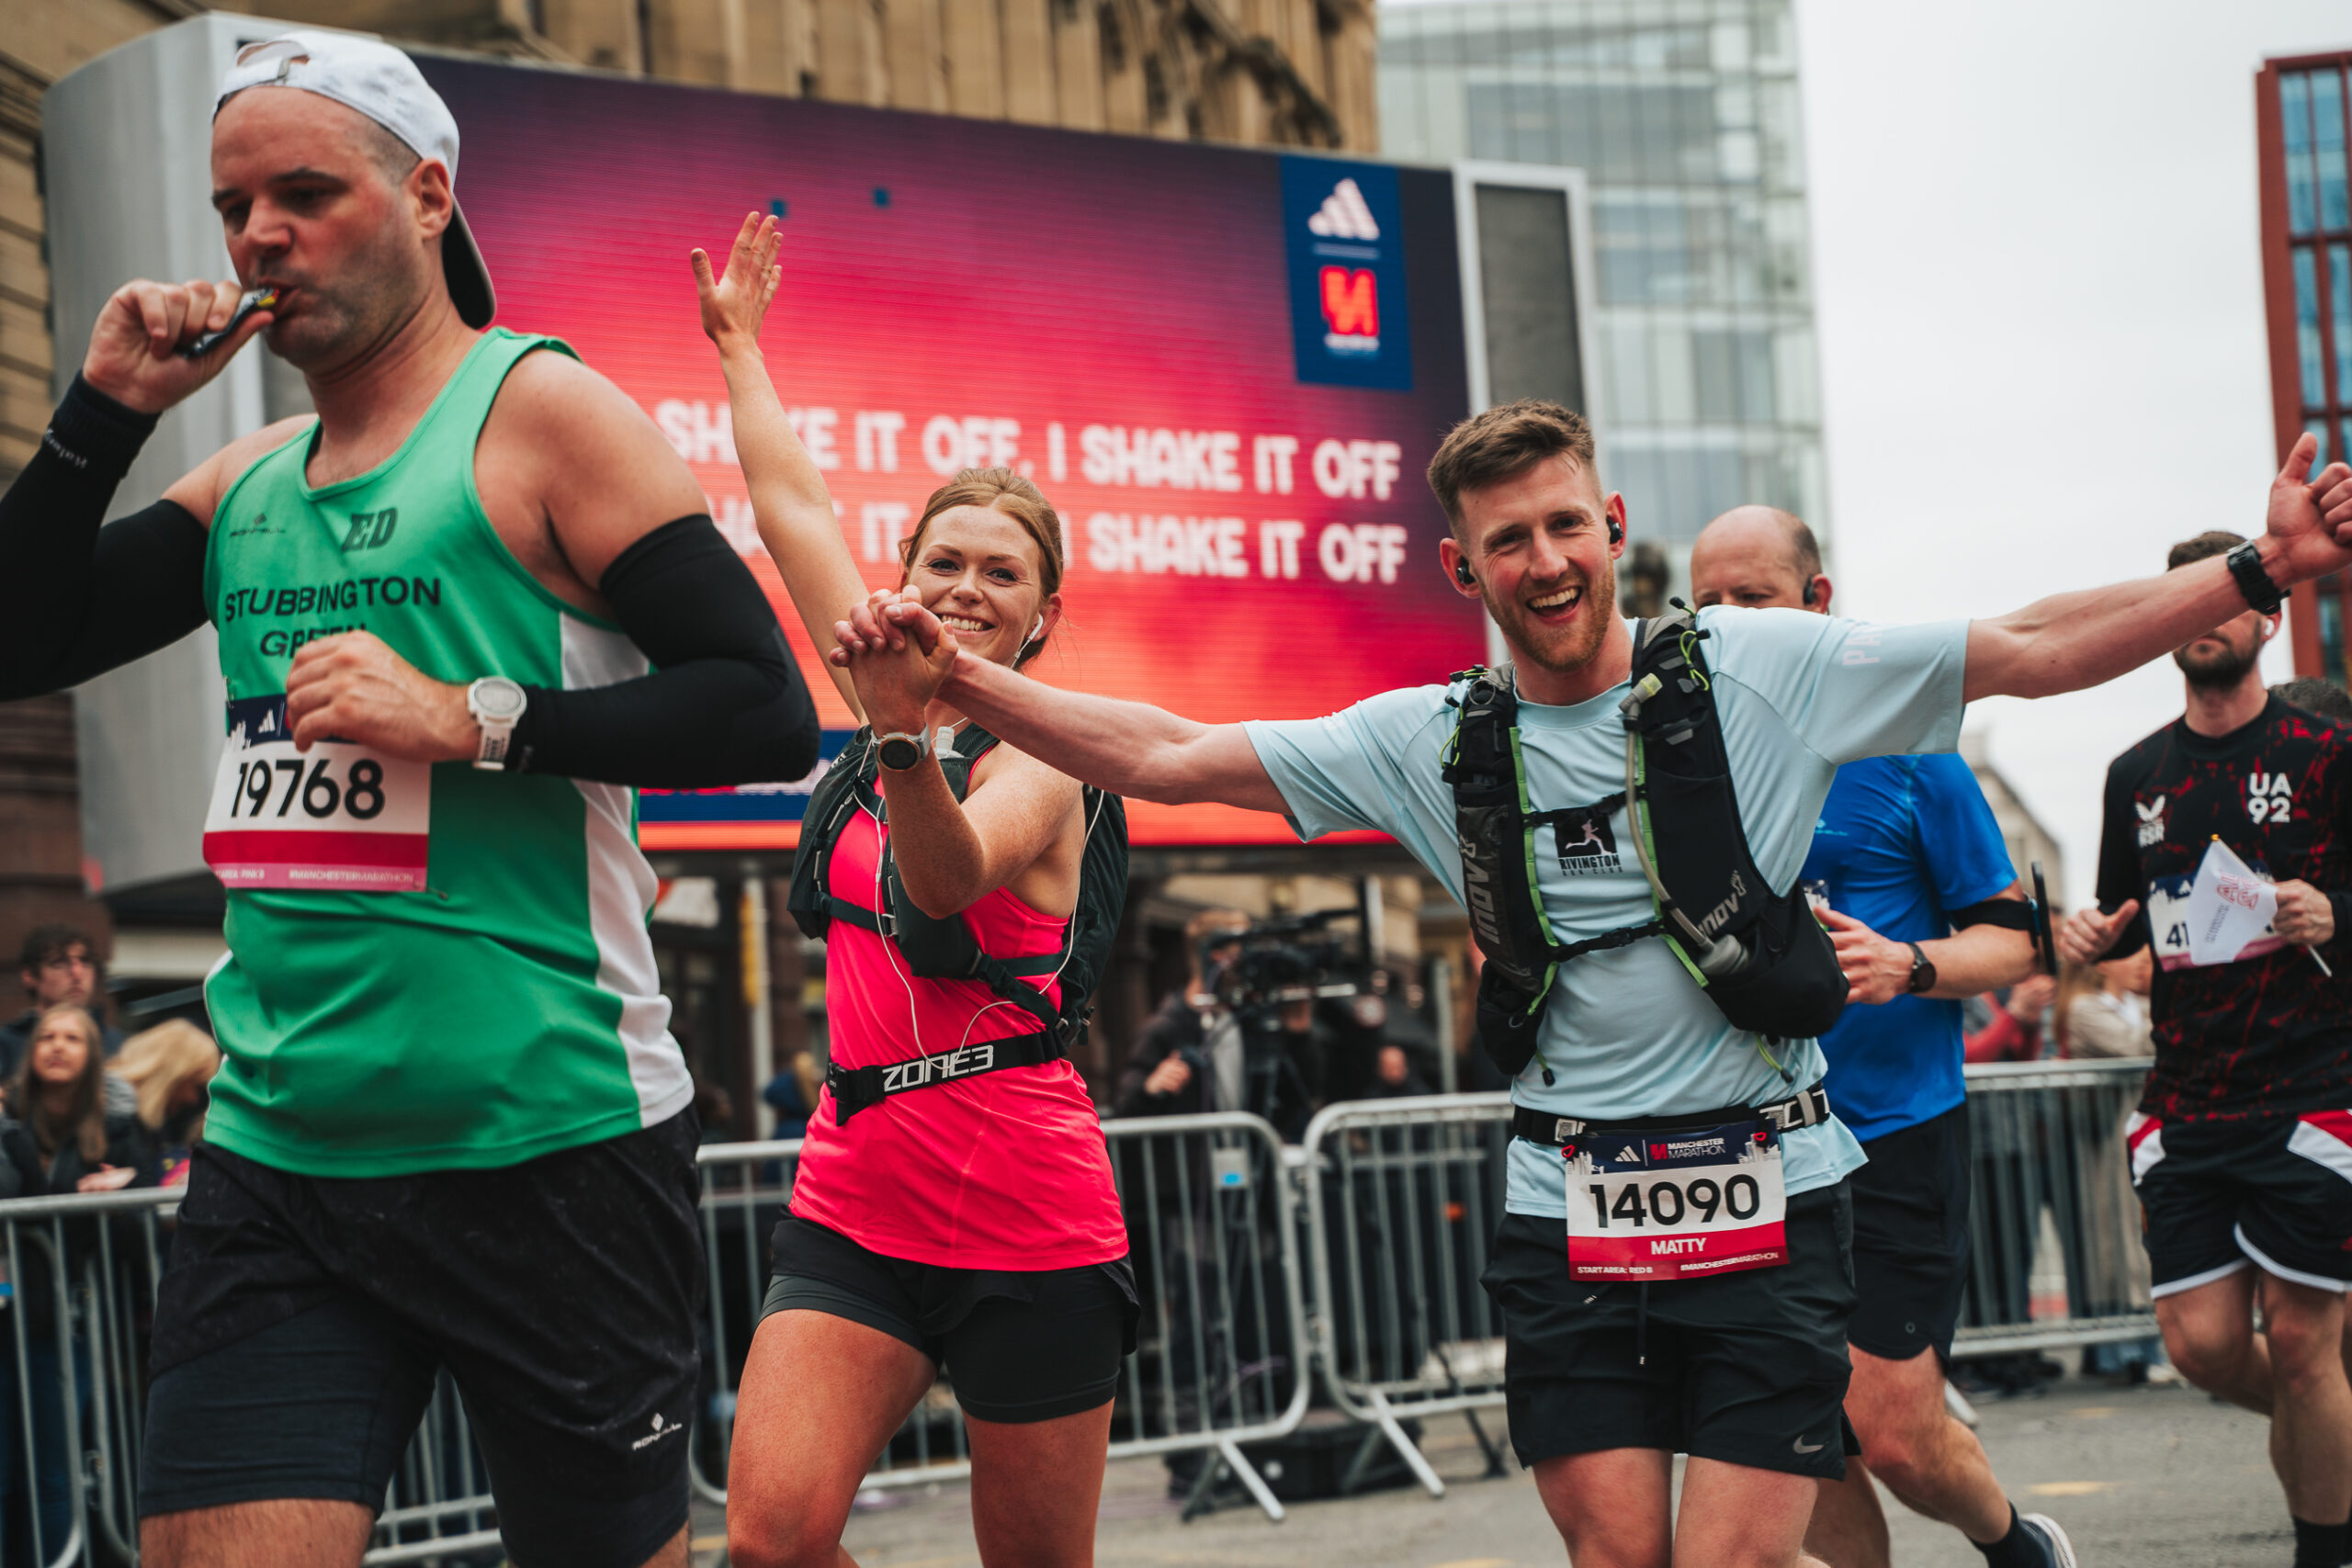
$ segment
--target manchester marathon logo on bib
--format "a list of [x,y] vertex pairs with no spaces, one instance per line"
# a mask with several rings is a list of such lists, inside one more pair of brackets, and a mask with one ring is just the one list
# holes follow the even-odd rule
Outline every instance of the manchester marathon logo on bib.
[[1668,1280],[1777,1266],[1786,1262],[1784,1230],[1786,1198],[1778,1131],[1761,1122],[1743,1121],[1719,1127],[1669,1132],[1590,1133],[1563,1152],[1566,1158],[1567,1249],[1572,1277],[1584,1280]]
[[331,739],[299,752],[291,741],[283,695],[232,700],[227,705],[227,739],[205,823],[204,857],[226,887],[386,892],[425,888],[429,842],[431,764],[384,758],[356,743]]

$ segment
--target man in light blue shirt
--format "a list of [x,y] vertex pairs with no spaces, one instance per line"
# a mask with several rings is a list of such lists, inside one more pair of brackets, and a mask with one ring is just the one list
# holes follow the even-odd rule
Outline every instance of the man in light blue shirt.
[[[1509,1204],[1485,1280],[1504,1311],[1511,1434],[1575,1562],[1617,1568],[1786,1568],[1799,1562],[1818,1480],[1841,1476],[1839,1406],[1846,1390],[1849,1209],[1842,1179],[1861,1161],[1852,1135],[1832,1119],[1789,1132],[1780,1152],[1787,1198],[1784,1259],[1772,1266],[1641,1285],[1572,1280],[1565,1236],[1569,1194],[1560,1148],[1521,1139],[1511,1151]],[[2249,595],[2352,565],[2352,470],[2337,465],[2306,486],[2316,446],[2306,437],[2271,491],[2268,530],[2245,563],[2212,562],[2102,591],[2059,595],[1998,620],[1888,628],[1791,612],[1702,612],[1707,661],[1752,859],[1779,890],[1793,883],[1838,762],[1881,752],[1951,749],[1964,701],[1996,693],[2035,697],[2110,680],[2240,610]],[[955,639],[917,604],[878,601],[841,623],[835,659],[891,701],[936,699],[1083,782],[1155,801],[1215,801],[1288,815],[1307,836],[1345,825],[1391,833],[1459,897],[1464,876],[1440,755],[1453,725],[1442,685],[1386,693],[1323,720],[1205,727],[1142,705],[1062,692],[956,650]],[[1624,502],[1600,489],[1584,420],[1559,406],[1529,400],[1487,411],[1454,429],[1430,464],[1430,481],[1452,525],[1438,554],[1463,593],[1481,599],[1513,653],[1529,792],[1539,810],[1597,805],[1623,788],[1624,737],[1618,712],[1634,659],[1630,627],[1616,615],[1614,570],[1624,545]],[[1814,1041],[1767,1042],[1731,1028],[1668,949],[1646,940],[1564,964],[1541,1023],[1540,1052],[1512,1089],[1522,1109],[1604,1125],[1783,1103],[1821,1079],[1825,1062]],[[1537,881],[1555,937],[1570,942],[1647,919],[1654,907],[1626,852],[1562,844],[1546,829]],[[1330,627],[1301,626],[1301,650],[1343,657]],[[1673,1452],[1690,1453],[1678,1524],[1671,1516]],[[1623,811],[1607,820],[1608,839],[1627,842]]]

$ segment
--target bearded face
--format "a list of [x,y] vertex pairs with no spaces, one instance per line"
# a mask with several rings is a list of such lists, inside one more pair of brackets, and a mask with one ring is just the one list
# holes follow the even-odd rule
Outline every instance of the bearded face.
[[2191,685],[2208,691],[2226,691],[2240,685],[2257,666],[2264,639],[2265,618],[2258,613],[2250,611],[2183,646],[2172,656]]

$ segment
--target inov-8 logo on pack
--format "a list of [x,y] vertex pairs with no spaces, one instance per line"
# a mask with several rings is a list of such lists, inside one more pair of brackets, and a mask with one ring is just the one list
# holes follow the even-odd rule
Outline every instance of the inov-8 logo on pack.
[[1563,1150],[1566,1165],[1567,1247],[1572,1277],[1589,1280],[1665,1280],[1776,1266],[1786,1261],[1784,1229],[1786,1198],[1778,1131],[1762,1121],[1742,1121],[1723,1126],[1669,1131],[1590,1131]]
[[356,743],[330,738],[300,751],[292,744],[283,695],[232,700],[227,705],[227,736],[202,836],[204,857],[226,887],[379,892],[424,889],[429,851],[431,764],[384,758]]

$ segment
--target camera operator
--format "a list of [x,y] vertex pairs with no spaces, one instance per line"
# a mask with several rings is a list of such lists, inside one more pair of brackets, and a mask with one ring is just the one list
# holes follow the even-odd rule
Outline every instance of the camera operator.
[[1249,929],[1250,917],[1238,909],[1210,909],[1194,916],[1183,929],[1189,972],[1186,986],[1169,994],[1137,1036],[1114,1098],[1114,1113],[1121,1116],[1167,1115],[1239,1108],[1243,1102],[1244,1070],[1239,1026],[1217,991],[1216,980],[1239,954],[1241,935]]

